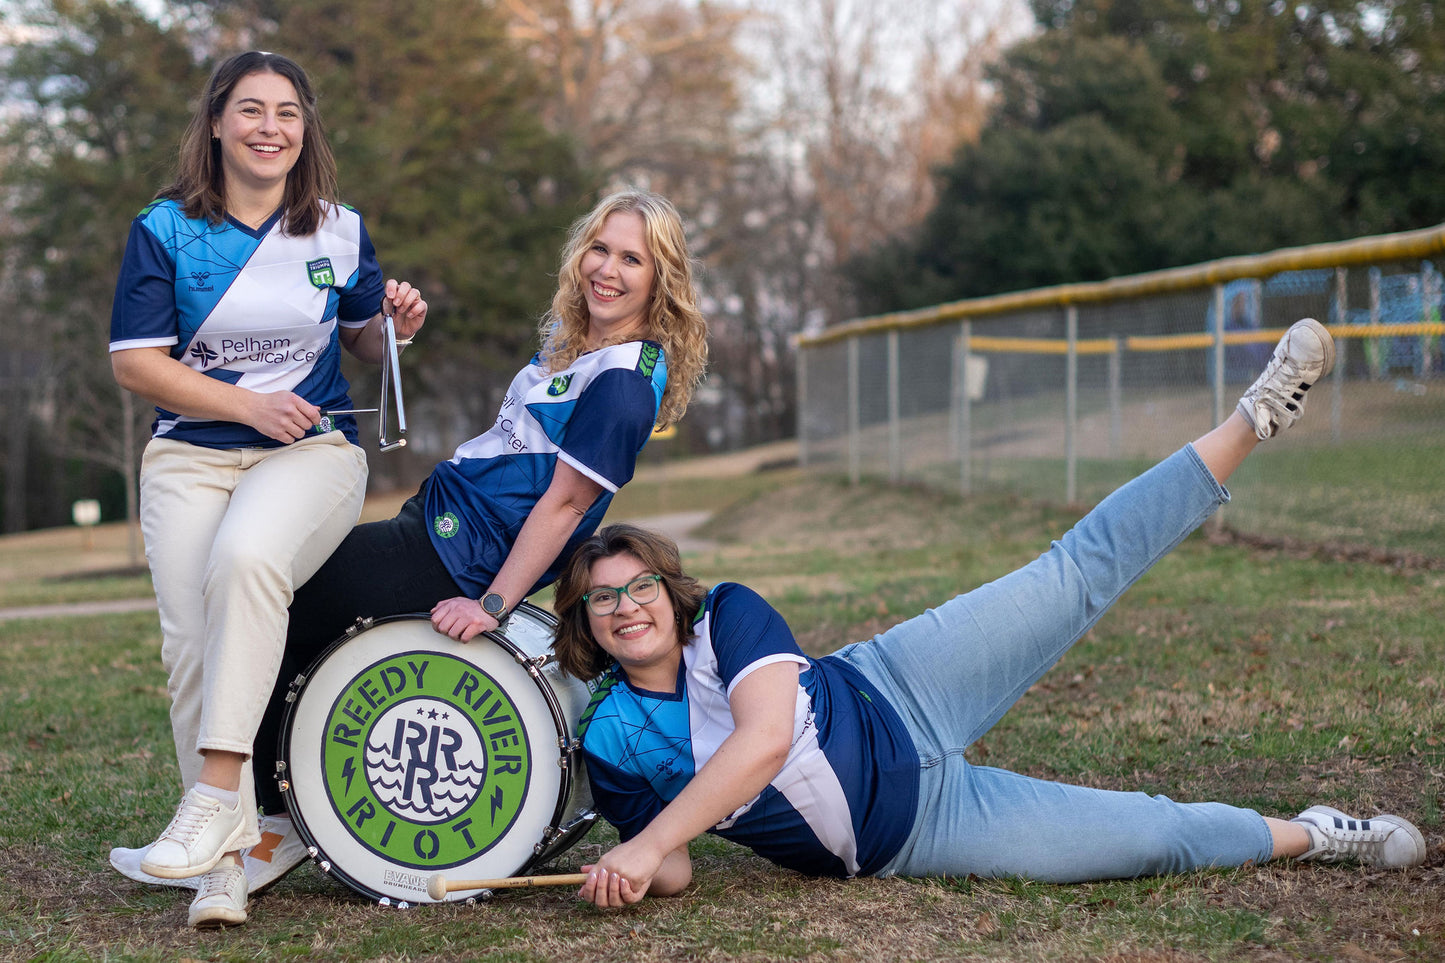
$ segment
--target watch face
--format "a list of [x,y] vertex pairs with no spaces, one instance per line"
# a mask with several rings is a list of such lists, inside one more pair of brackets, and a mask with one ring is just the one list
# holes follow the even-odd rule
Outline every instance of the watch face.
[[505,601],[502,596],[496,593],[489,593],[482,598],[482,607],[487,614],[494,616],[501,614],[505,608]]

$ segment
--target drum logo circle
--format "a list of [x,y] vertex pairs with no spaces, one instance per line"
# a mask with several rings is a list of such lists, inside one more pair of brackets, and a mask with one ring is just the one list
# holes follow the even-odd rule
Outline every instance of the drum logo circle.
[[390,862],[423,870],[462,864],[487,851],[505,836],[524,809],[531,772],[532,755],[526,729],[514,701],[497,681],[472,663],[442,653],[421,651],[392,655],[355,674],[341,690],[328,715],[321,753],[326,794],[335,815],[359,843]]

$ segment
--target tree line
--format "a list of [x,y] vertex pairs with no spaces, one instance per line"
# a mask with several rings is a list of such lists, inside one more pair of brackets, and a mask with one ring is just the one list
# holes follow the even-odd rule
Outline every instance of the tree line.
[[1413,0],[1266,0],[1031,0],[1041,32],[1009,49],[988,71],[996,94],[986,128],[938,171],[938,201],[918,226],[854,261],[862,309],[871,313],[1059,283],[1094,280],[1297,245],[1426,227],[1445,220],[1445,13],[1438,4]]
[[[416,279],[433,305],[428,327],[404,362],[413,447],[371,461],[375,485],[405,485],[489,420],[507,376],[533,347],[566,225],[607,189],[633,183],[667,193],[688,219],[713,329],[712,376],[672,448],[704,450],[782,438],[793,431],[794,371],[789,336],[852,316],[1064,281],[1087,280],[1287,245],[1423,226],[1443,220],[1438,174],[1445,161],[1444,40],[1429,2],[1267,4],[1252,0],[1032,0],[1029,19],[1006,0],[732,0],[440,0],[420,7],[377,0],[151,0],[15,0],[0,12],[0,286],[10,316],[0,328],[0,487],[5,532],[66,523],[71,498],[102,496],[107,519],[125,511],[151,408],[114,386],[105,349],[113,285],[129,221],[169,178],[178,138],[213,61],[240,48],[276,49],[301,62],[316,81],[347,200],[363,212],[388,274]],[[378,386],[370,371],[348,370],[363,402]]]

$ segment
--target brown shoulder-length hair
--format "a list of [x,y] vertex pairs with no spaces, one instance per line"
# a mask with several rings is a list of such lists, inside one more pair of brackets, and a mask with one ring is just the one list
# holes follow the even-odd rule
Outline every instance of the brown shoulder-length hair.
[[643,337],[662,345],[668,370],[667,382],[655,425],[662,429],[681,419],[705,370],[708,354],[708,324],[699,309],[693,265],[680,215],[668,199],[649,191],[631,189],[610,194],[572,225],[561,259],[558,288],[551,306],[540,322],[541,356],[549,371],[556,372],[565,368],[591,348],[585,343],[590,321],[580,263],[609,216],[615,213],[636,213],[643,219],[645,240],[656,267]]
[[619,523],[607,526],[582,543],[575,551],[556,584],[553,607],[559,618],[559,625],[553,648],[562,669],[574,677],[585,680],[594,678],[612,663],[612,658],[596,641],[591,632],[584,596],[591,588],[591,568],[594,562],[622,554],[632,554],[653,574],[659,575],[673,605],[677,626],[677,638],[686,644],[694,637],[692,625],[707,596],[707,589],[698,580],[683,572],[677,545],[665,535],[632,525]]
[[288,174],[282,207],[283,231],[296,237],[314,233],[329,209],[340,202],[335,160],[318,110],[315,90],[304,70],[291,59],[275,53],[252,51],[231,56],[215,67],[181,141],[174,181],[160,192],[160,196],[180,202],[188,218],[203,218],[217,225],[225,214],[225,188],[220,143],[212,134],[212,125],[221,115],[238,81],[255,73],[275,73],[292,83],[300,101],[304,130],[303,146],[296,163]]

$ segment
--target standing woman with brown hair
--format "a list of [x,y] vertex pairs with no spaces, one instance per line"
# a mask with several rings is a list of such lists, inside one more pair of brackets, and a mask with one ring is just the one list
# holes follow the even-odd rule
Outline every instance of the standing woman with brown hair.
[[397,338],[407,340],[425,323],[426,303],[409,283],[384,280],[360,215],[339,202],[336,171],[311,83],[299,65],[281,55],[253,51],[231,57],[215,67],[182,141],[175,180],[133,221],[114,300],[110,346],[114,376],[122,386],[155,402],[157,416],[141,467],[141,522],[159,608],[174,739],[185,793],[172,821],[144,858],[145,872],[171,880],[204,876],[189,916],[193,926],[244,922],[247,891],[238,851],[260,841],[247,759],[280,663],[293,590],[311,576],[357,521],[368,470],[353,416],[324,413],[353,407],[340,366],[340,347],[371,363],[381,359],[384,315],[394,315]]

